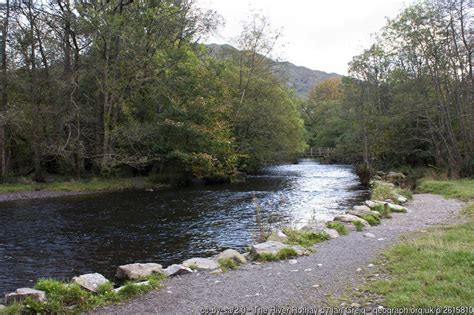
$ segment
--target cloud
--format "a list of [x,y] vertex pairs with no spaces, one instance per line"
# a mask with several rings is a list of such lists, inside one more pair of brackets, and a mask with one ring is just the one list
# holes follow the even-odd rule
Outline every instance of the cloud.
[[347,74],[347,65],[354,55],[359,53],[371,44],[371,35],[381,29],[386,23],[386,17],[393,18],[413,0],[360,0],[356,1],[346,0],[333,1],[311,0],[295,0],[291,1],[273,0],[240,0],[236,1],[224,0],[197,0],[198,5],[204,8],[213,9],[220,13],[226,21],[226,25],[206,41],[218,43],[230,43],[241,32],[241,22],[247,18],[251,8],[258,10],[268,17],[276,29],[282,27],[284,36],[283,40],[286,44],[277,54],[284,59],[299,65],[314,69],[343,74]]

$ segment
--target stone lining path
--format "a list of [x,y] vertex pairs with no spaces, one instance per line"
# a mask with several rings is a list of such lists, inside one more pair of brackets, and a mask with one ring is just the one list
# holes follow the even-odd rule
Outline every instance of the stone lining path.
[[[167,279],[163,288],[122,304],[114,305],[94,310],[89,314],[198,314],[203,309],[233,307],[247,308],[249,314],[255,314],[255,307],[300,306],[322,307],[329,296],[338,296],[343,293],[356,288],[364,279],[365,271],[370,270],[372,264],[382,250],[398,241],[400,236],[413,231],[422,230],[433,225],[452,222],[458,220],[458,214],[464,203],[458,201],[445,199],[439,196],[427,194],[418,194],[407,206],[411,211],[405,214],[394,213],[391,220],[383,220],[381,225],[369,228],[364,232],[352,232],[348,235],[319,244],[316,253],[306,257],[299,257],[296,264],[292,264],[288,261],[262,264],[248,264],[235,271],[217,275],[203,272]],[[371,233],[376,237],[364,237],[366,231]]]

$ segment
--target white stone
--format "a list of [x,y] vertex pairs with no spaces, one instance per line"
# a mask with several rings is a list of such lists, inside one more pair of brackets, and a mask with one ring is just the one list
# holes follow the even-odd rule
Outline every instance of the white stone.
[[405,203],[409,200],[407,198],[401,195],[397,194],[395,194],[394,197],[395,198],[397,202],[401,203]]
[[368,227],[370,226],[368,222],[365,220],[358,217],[354,215],[348,214],[342,214],[344,215],[340,215],[336,216],[334,220],[343,222],[347,223],[351,223],[355,221],[360,221],[364,226]]
[[352,303],[351,306],[353,308],[359,308],[362,306],[358,303]]
[[267,239],[267,241],[271,241],[284,242],[288,240],[288,236],[283,232],[280,230],[273,230],[270,235]]
[[102,285],[109,283],[109,280],[108,280],[102,275],[98,273],[94,273],[90,274],[86,274],[76,277],[72,277],[72,281],[76,283],[82,287],[92,292],[97,292],[97,289]]
[[39,301],[42,302],[46,301],[46,293],[43,291],[30,288],[20,288],[15,291],[16,292],[9,293],[5,295],[5,301],[6,305],[12,304],[16,302],[20,302],[26,299],[27,298],[29,298],[35,301]]
[[371,233],[366,233],[362,236],[370,238],[375,238],[375,235]]
[[338,238],[339,236],[339,234],[337,230],[328,228],[324,228],[323,231],[324,233],[328,234],[331,239]]
[[265,254],[271,254],[275,255],[279,253],[278,252],[284,248],[291,248],[295,250],[297,254],[301,256],[305,254],[306,250],[300,246],[294,245],[290,245],[284,244],[280,242],[274,241],[268,241],[266,242],[252,245],[251,248],[251,252],[254,257],[257,257],[258,255]]
[[120,266],[117,268],[116,277],[119,279],[125,279],[134,280],[143,279],[155,273],[158,274],[164,273],[162,267],[160,264],[152,263],[135,263],[133,264],[129,264]]
[[313,270],[310,268],[308,268],[303,270],[306,272],[309,272]]
[[352,209],[353,210],[348,211],[348,214],[353,215],[358,217],[362,217],[372,215],[370,216],[380,217],[381,215],[379,212],[371,210],[371,208],[367,206],[357,206]]
[[289,264],[293,265],[298,263],[298,261],[294,259],[290,259],[289,262]]
[[[149,281],[142,281],[144,282],[139,282],[133,284],[139,286],[149,285]],[[122,286],[113,290],[117,293],[124,289],[126,286],[127,285],[123,286]]]
[[192,258],[185,261],[184,261],[182,265],[191,269],[206,270],[211,270],[218,269],[219,267],[218,263],[215,261],[210,259],[204,258]]
[[221,259],[232,259],[236,262],[240,264],[245,264],[247,261],[245,257],[241,254],[235,250],[231,249],[228,249],[224,251],[216,256],[215,259],[217,262]]
[[356,272],[361,272],[362,270],[362,268],[358,268],[357,267]]
[[385,238],[379,238],[376,240],[381,241],[385,240],[383,239]]
[[374,264],[369,264],[368,267],[374,267]]
[[324,264],[319,264],[321,263],[317,264],[318,267],[322,267],[323,265]]
[[182,265],[176,264],[174,264],[167,267],[167,268],[163,270],[163,273],[168,277],[182,275],[192,273],[193,271],[189,268]]

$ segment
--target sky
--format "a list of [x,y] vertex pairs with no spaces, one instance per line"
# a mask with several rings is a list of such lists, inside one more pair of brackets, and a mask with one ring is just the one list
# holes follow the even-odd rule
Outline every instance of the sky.
[[386,23],[386,18],[395,18],[399,12],[413,1],[408,0],[264,0],[197,0],[198,5],[203,8],[216,10],[225,19],[225,25],[207,39],[205,43],[232,44],[236,37],[241,31],[242,21],[247,19],[252,9],[268,17],[274,28],[282,28],[283,37],[281,42],[285,45],[275,52],[280,59],[313,69],[342,74],[347,74],[347,65],[352,58],[372,43],[372,35],[383,27]]

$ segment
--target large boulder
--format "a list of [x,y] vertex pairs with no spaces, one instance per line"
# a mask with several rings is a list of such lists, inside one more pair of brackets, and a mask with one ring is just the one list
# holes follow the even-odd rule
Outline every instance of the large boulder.
[[247,261],[245,257],[241,254],[235,250],[231,249],[227,249],[219,254],[215,257],[215,261],[219,262],[220,259],[231,259],[240,264],[245,264]]
[[346,223],[351,223],[355,221],[360,221],[364,226],[369,227],[370,225],[367,221],[357,216],[350,214],[342,214],[344,215],[339,215],[334,218],[334,220]]
[[189,268],[182,265],[176,264],[174,264],[167,267],[167,268],[163,270],[163,273],[168,277],[181,275],[188,274],[193,272],[192,269]]
[[136,263],[132,264],[123,265],[118,267],[116,273],[116,278],[121,279],[136,280],[143,279],[155,273],[159,274],[163,273],[162,265],[155,263]]
[[102,275],[98,273],[93,273],[89,274],[85,274],[77,277],[73,277],[72,281],[76,283],[83,288],[92,292],[97,292],[98,288],[102,285],[103,285],[110,282]]
[[211,259],[203,258],[192,258],[183,262],[182,265],[186,267],[191,269],[204,270],[211,270],[218,269],[219,267],[218,263],[215,261]]
[[47,294],[43,291],[30,288],[20,288],[13,292],[9,293],[5,295],[5,304],[7,305],[22,301],[26,299],[27,298],[31,299],[35,301],[43,302],[47,300],[46,295]]
[[347,213],[358,217],[363,217],[371,215],[372,216],[379,217],[381,216],[379,212],[371,210],[368,206],[356,206]]
[[298,255],[304,255],[306,251],[303,247],[296,245],[290,245],[279,242],[273,241],[268,241],[266,242],[252,245],[251,248],[251,254],[255,257],[256,257],[263,254],[268,254],[277,255],[281,249],[286,248],[291,248],[295,250]]

